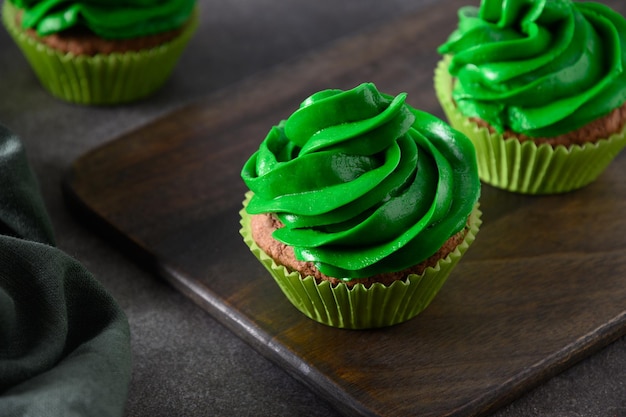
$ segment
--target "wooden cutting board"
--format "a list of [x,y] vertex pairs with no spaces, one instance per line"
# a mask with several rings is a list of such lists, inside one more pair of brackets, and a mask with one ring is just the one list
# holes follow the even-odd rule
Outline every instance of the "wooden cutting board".
[[[240,168],[274,123],[288,116],[309,93],[328,88],[351,88],[364,81],[373,81],[381,91],[393,94],[406,91],[411,105],[442,116],[432,88],[433,73],[438,57],[435,50],[456,24],[456,9],[466,1],[450,0],[336,43],[193,104],[85,154],[72,165],[64,184],[68,202],[116,243],[165,279],[257,349],[348,415],[405,416],[486,415],[626,333],[626,181],[626,154],[622,154],[594,184],[580,191],[558,196],[536,197],[516,195],[483,186],[481,201],[484,223],[472,247],[428,309],[410,322],[381,330],[357,331],[334,329],[313,322],[294,309],[240,239],[238,213],[246,190],[239,176]],[[626,4],[617,0],[604,2],[626,13]]]

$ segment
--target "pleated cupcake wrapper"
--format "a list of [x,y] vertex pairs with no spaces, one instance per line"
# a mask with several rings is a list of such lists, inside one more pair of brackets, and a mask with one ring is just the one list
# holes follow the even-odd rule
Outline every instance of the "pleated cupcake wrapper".
[[480,177],[483,182],[504,190],[526,194],[556,194],[579,189],[593,182],[602,174],[617,155],[626,145],[626,127],[620,132],[595,142],[582,145],[562,146],[553,147],[548,144],[538,145],[531,141],[520,142],[514,138],[505,139],[501,134],[493,132],[472,122],[458,110],[452,99],[452,78],[448,72],[449,56],[439,62],[435,72],[434,84],[437,97],[451,126],[467,135],[474,144],[476,149]]
[[15,18],[18,9],[6,0],[3,5],[3,23],[12,37],[23,53],[43,87],[59,99],[79,104],[90,105],[109,105],[133,101],[146,97],[161,87],[170,76],[181,54],[198,26],[198,17],[196,12],[181,34],[174,39],[157,47],[145,50],[121,53],[103,54],[92,56],[68,54],[57,51],[27,35],[17,24]]
[[398,280],[388,287],[378,282],[367,288],[362,284],[358,284],[351,288],[342,283],[335,286],[326,281],[318,284],[312,276],[303,277],[297,272],[291,272],[268,256],[252,239],[250,225],[250,217],[244,209],[253,193],[248,192],[241,213],[241,228],[240,232],[251,251],[270,273],[286,297],[297,309],[308,317],[320,323],[334,327],[350,329],[364,329],[384,327],[404,322],[416,316],[427,307],[439,291],[456,265],[474,240],[481,223],[481,212],[477,205],[470,217],[470,226],[462,243],[451,253],[434,267],[427,268],[422,275],[411,275],[405,280]]

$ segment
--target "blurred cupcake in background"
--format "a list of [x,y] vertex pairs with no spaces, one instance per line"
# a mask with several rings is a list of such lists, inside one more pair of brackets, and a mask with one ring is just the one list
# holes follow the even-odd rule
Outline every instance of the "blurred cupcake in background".
[[482,0],[480,7],[467,6],[460,9],[458,27],[438,50],[444,56],[435,72],[435,88],[438,98],[451,125],[466,134],[476,146],[480,177],[486,183],[505,190],[529,194],[554,194],[578,189],[596,180],[626,144],[624,129],[626,118],[626,19],[606,6],[598,3],[579,3],[566,0]]
[[161,87],[169,77],[198,24],[195,0],[83,0],[79,1],[63,0],[5,0],[3,4],[3,24],[22,51],[44,88],[57,98],[78,104],[109,105],[133,101],[146,97]]

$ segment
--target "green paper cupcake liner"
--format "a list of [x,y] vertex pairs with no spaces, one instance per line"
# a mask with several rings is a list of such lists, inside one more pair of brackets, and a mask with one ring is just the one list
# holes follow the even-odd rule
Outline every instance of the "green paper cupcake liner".
[[504,139],[501,134],[489,131],[486,127],[480,127],[459,111],[452,100],[452,78],[448,71],[450,57],[446,57],[439,62],[435,71],[434,84],[437,97],[451,126],[467,135],[475,145],[480,179],[485,183],[504,190],[526,194],[557,194],[575,190],[584,187],[597,179],[626,145],[626,127],[620,132],[595,142],[582,145],[560,146],[553,147],[548,144],[538,145],[531,141],[520,142],[514,138]]
[[198,26],[198,16],[196,12],[181,34],[174,39],[157,47],[134,52],[114,53],[107,55],[101,54],[93,56],[74,55],[57,51],[29,36],[17,25],[15,17],[18,9],[7,0],[3,4],[3,23],[9,33],[23,53],[43,87],[54,96],[62,100],[74,103],[88,105],[109,105],[135,101],[151,94],[161,87],[171,74],[187,44]]
[[326,281],[318,284],[312,276],[303,277],[297,272],[291,272],[268,256],[254,241],[251,235],[250,218],[245,208],[253,193],[248,192],[241,211],[241,235],[251,251],[269,272],[286,297],[297,309],[308,317],[320,323],[333,327],[351,329],[365,329],[385,327],[404,322],[416,316],[427,307],[439,291],[456,265],[474,240],[481,223],[481,212],[477,205],[471,214],[469,228],[464,240],[456,249],[445,258],[439,261],[435,267],[429,267],[420,275],[411,274],[404,280],[399,280],[388,286],[377,283],[367,288],[362,284],[358,284],[351,288],[342,283],[335,286]]

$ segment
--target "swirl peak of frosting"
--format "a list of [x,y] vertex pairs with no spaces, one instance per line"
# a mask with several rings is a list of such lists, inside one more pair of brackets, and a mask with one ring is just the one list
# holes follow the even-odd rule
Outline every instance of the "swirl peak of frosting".
[[533,137],[552,137],[574,130],[609,113],[626,101],[626,19],[606,6],[595,2],[581,3],[563,0],[482,0],[480,7],[467,6],[460,9],[458,27],[439,49],[439,53],[453,55],[448,71],[457,79],[452,96],[465,116],[482,118],[500,132],[507,129]]
[[100,37],[107,39],[126,39],[156,34],[179,28],[189,19],[195,6],[195,0],[8,0],[24,11],[22,18],[22,27],[34,29],[41,37],[73,28],[86,27]]
[[474,147],[466,137],[435,117],[406,104],[406,93],[393,97],[380,93],[372,83],[365,83],[351,90],[325,90],[312,95],[287,119],[272,128],[256,152],[246,162],[241,173],[242,179],[254,195],[246,209],[251,214],[274,213],[285,226],[273,232],[276,239],[294,248],[297,259],[312,262],[326,275],[344,279],[372,276],[379,273],[399,271],[419,263],[433,254],[453,235],[463,228],[478,199],[480,191]]

